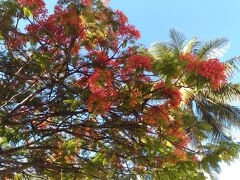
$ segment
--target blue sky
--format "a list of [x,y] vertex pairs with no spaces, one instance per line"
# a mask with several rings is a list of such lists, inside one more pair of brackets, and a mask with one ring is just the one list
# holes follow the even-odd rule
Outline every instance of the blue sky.
[[[121,0],[112,0],[110,6],[114,9],[120,9],[126,14],[129,19],[130,23],[134,24],[141,32],[142,36],[139,42],[148,47],[154,42],[159,41],[167,41],[169,29],[174,28],[179,31],[184,33],[188,38],[197,37],[201,39],[199,40],[205,41],[220,37],[227,37],[230,41],[230,47],[223,59],[224,60],[240,55],[240,26],[238,22],[240,18],[240,13],[239,9],[240,5],[240,1],[236,0],[195,0]],[[222,171],[219,176],[219,180],[235,180],[239,179],[240,163],[240,159],[228,166],[225,164],[222,165]],[[50,10],[56,4],[56,0],[46,0],[47,4]],[[240,139],[238,135],[237,133],[235,137]]]

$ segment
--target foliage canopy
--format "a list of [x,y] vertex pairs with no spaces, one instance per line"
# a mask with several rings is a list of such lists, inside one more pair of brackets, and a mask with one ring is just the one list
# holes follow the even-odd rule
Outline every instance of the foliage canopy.
[[49,15],[42,0],[8,0],[0,2],[0,140],[0,177],[31,178],[36,177],[44,179],[80,179],[84,178],[97,179],[135,179],[139,178],[152,179],[205,179],[204,172],[211,174],[219,169],[219,162],[223,161],[228,162],[238,156],[239,145],[226,135],[225,127],[240,126],[240,113],[239,109],[228,104],[230,100],[240,96],[239,84],[228,83],[228,79],[236,66],[235,62],[238,58],[232,59],[224,63],[220,62],[218,58],[227,43],[226,39],[222,38],[203,44],[196,39],[186,42],[184,36],[174,30],[170,31],[170,42],[154,44],[149,50],[135,43],[140,37],[140,33],[133,25],[129,24],[126,16],[120,10],[114,11],[101,1],[96,0],[68,1],[60,1],[55,8],[54,13]]

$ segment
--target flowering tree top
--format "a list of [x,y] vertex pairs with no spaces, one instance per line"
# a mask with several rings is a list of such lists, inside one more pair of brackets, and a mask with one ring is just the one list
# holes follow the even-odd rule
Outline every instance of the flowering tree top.
[[[226,87],[231,87],[227,83],[230,66],[221,62],[215,57],[206,56],[208,52],[212,50],[208,43],[195,51],[193,43],[181,44],[179,34],[174,29],[170,33],[173,42],[156,44],[150,50],[136,43],[141,36],[140,32],[132,25],[128,23],[128,18],[119,10],[113,10],[107,5],[109,1],[91,0],[84,0],[80,1],[68,0],[60,1],[55,7],[53,15],[48,13],[43,0],[10,0],[1,2],[0,17],[0,79],[0,146],[0,177],[14,177],[37,176],[41,178],[61,178],[72,179],[81,178],[116,179],[146,177],[175,179],[189,177],[204,178],[203,171],[210,172],[222,160],[228,161],[235,157],[239,148],[229,137],[219,138],[217,143],[207,144],[202,142],[208,140],[208,135],[215,133],[216,127],[213,107],[208,104],[209,112],[213,119],[204,116],[207,112],[205,105],[215,94],[225,92]],[[18,26],[22,21],[25,25],[24,30]],[[206,90],[212,93],[205,99]],[[225,43],[225,39],[218,39],[219,42]],[[231,117],[236,117],[240,114],[235,113]],[[199,113],[195,113],[200,106]],[[205,114],[201,113],[205,109]]]

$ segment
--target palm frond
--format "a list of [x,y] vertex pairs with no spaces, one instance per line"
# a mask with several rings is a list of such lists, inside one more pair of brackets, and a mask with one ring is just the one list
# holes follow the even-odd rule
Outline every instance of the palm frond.
[[199,98],[197,98],[195,99],[196,107],[196,111],[198,116],[201,121],[205,121],[211,125],[211,131],[207,132],[208,134],[209,140],[214,141],[222,140],[226,136],[224,132],[225,128],[223,124],[215,117],[213,115],[208,109],[208,106],[205,104],[206,103]]
[[178,32],[174,29],[171,29],[170,32],[170,36],[171,40],[170,43],[171,45],[175,50],[179,55],[180,53],[183,49],[184,47],[184,43],[186,39],[183,33]]
[[231,76],[232,78],[235,72],[236,68],[233,68],[235,67],[230,64],[226,63],[224,63],[226,68],[225,72],[226,72],[227,77],[231,78]]
[[236,69],[239,73],[240,71],[240,70],[238,66],[240,63],[240,56],[235,56],[237,57],[234,57],[224,62],[224,64],[225,64],[227,68],[227,72],[229,76],[233,75],[233,74]]
[[213,40],[206,43],[198,50],[197,54],[199,58],[203,60],[203,59],[214,58],[219,58],[223,56],[223,55],[226,51],[229,46],[229,42],[228,39],[224,38],[219,38],[214,40]]
[[203,89],[198,91],[198,96],[201,96],[203,98],[210,99],[212,101],[219,103],[228,103],[233,101],[240,100],[240,84],[236,83],[224,83],[219,91],[215,91],[211,89]]
[[167,43],[162,42],[160,43],[156,43],[152,44],[150,49],[149,50],[149,51],[153,56],[155,59],[159,59],[168,58],[172,56],[173,56],[174,52],[173,54],[173,48]]
[[182,104],[187,106],[188,107],[192,110],[192,100],[194,99],[195,95],[194,91],[192,89],[186,88],[181,88],[180,91],[181,91],[182,99]]
[[224,103],[225,104],[219,103],[215,103],[217,102],[207,100],[207,102],[206,106],[213,117],[214,117],[219,120],[222,124],[228,128],[232,127],[230,126],[240,127],[240,109],[234,106],[232,106],[228,104]]
[[[240,127],[240,109],[234,106],[228,104],[234,100],[240,99],[240,84],[227,83],[218,91],[214,91],[210,89],[206,89],[195,91],[187,89],[183,89],[182,92],[184,98],[183,102],[188,108],[192,109],[191,111],[194,115],[198,117],[200,121],[204,121],[208,123],[211,127],[211,129],[208,133],[209,140],[213,141],[217,141],[227,139],[226,130],[231,128],[232,126],[236,127]],[[191,104],[194,103],[194,106]]]
[[240,109],[234,106],[224,103],[218,103],[214,101],[207,99],[197,97],[193,100],[196,104],[196,109],[197,115],[199,119],[207,122],[212,126],[212,130],[209,134],[209,139],[213,141],[215,141],[227,139],[227,135],[225,134],[226,130],[226,129],[230,129],[232,126],[236,127],[240,127]]
[[192,38],[191,40],[187,42],[183,48],[183,52],[184,54],[189,53],[195,53],[195,51],[197,48],[198,50],[201,44],[200,40],[199,42],[197,38]]

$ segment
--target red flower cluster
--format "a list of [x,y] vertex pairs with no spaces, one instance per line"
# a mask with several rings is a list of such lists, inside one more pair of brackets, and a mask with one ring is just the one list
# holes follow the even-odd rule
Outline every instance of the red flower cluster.
[[131,56],[127,59],[127,63],[130,68],[131,68],[138,69],[136,68],[150,70],[151,68],[151,64],[152,62],[150,58],[146,56],[142,55],[133,55],[135,56]]
[[143,120],[149,124],[149,125],[154,126],[160,121],[166,123],[170,123],[169,110],[169,108],[164,104],[162,105],[156,105],[149,108],[147,110],[145,114],[143,119],[145,119]]
[[199,67],[198,65],[197,73],[204,77],[208,79],[210,79],[210,83],[213,87],[214,89],[219,90],[222,84],[226,82],[227,78],[226,73],[225,74],[226,67],[217,59],[210,59],[206,61],[203,61],[199,62]]
[[166,102],[169,104],[174,108],[177,108],[181,102],[182,100],[181,94],[179,90],[180,89],[167,88],[163,90],[163,94],[167,94],[165,95],[169,96],[169,100]]
[[5,41],[6,46],[10,47],[8,48],[16,49],[20,48],[22,46],[26,46],[27,42],[27,38],[26,37],[17,35],[16,33],[11,32],[9,33],[10,35],[6,42]]
[[122,36],[127,35],[125,36],[129,36],[133,38],[138,39],[142,36],[141,35],[140,31],[139,31],[134,27],[136,26],[130,25],[129,24],[127,25],[122,26],[119,30],[119,34]]
[[[80,50],[80,46],[81,40],[85,38],[84,28],[77,12],[71,8],[65,9],[61,6],[56,6],[55,9],[55,14],[53,14],[47,17],[39,19],[35,24],[29,24],[26,28],[27,32],[31,35],[32,35],[35,41],[37,42],[41,41],[42,43],[51,47],[52,45],[57,44],[65,47],[69,47],[72,45],[71,51],[73,55],[77,56]],[[73,45],[72,42],[74,39],[75,43]],[[49,52],[50,48],[48,48]]]
[[[144,70],[149,70],[151,69],[152,59],[150,57],[143,55],[130,55],[130,57],[125,60],[125,65],[121,72],[121,76],[123,80],[126,80],[132,77],[132,76],[135,72],[137,69]],[[139,78],[143,80],[145,79],[146,80],[143,75],[139,74]]]
[[182,148],[176,148],[174,152],[174,153],[178,158],[182,160],[186,160],[187,159],[187,155],[184,149]]
[[116,13],[116,17],[120,27],[119,30],[119,35],[124,36],[129,36],[133,38],[138,39],[142,36],[141,35],[140,31],[138,31],[135,27],[135,26],[128,24],[127,25],[128,18],[120,11],[118,10],[114,13]]
[[177,140],[178,141],[174,142],[175,148],[174,154],[179,158],[182,160],[186,160],[187,156],[187,155],[184,149],[190,142],[191,140],[190,138],[183,129],[182,129],[180,124],[179,123],[175,121],[172,125],[172,128],[169,128],[168,132],[168,136],[169,135],[177,138]]
[[46,5],[45,4],[42,0],[17,0],[18,3],[23,6],[30,6],[30,7],[34,5],[39,5],[40,7],[38,8],[42,8]]
[[187,61],[186,70],[189,71],[193,71],[207,79],[209,79],[210,83],[214,89],[219,90],[222,84],[226,82],[227,78],[226,74],[225,72],[226,68],[223,63],[220,62],[219,59],[215,58],[216,59],[209,59],[204,61],[200,61],[197,56],[196,56],[192,54],[188,53],[180,56],[180,59],[185,60]]
[[165,83],[162,81],[158,82],[155,86],[155,89],[160,89],[165,87]]
[[92,6],[92,0],[82,0],[81,3],[86,6]]
[[132,89],[130,95],[130,105],[133,107],[139,104],[139,98],[140,100],[142,96],[142,92],[137,89]]
[[182,60],[187,61],[186,70],[189,71],[194,71],[197,67],[197,62],[199,61],[198,57],[191,53],[187,53],[185,54],[181,54],[180,56],[180,60]]
[[95,62],[98,64],[103,65],[107,65],[112,62],[110,61],[106,51],[92,51],[94,52],[90,52],[89,57],[90,55],[90,59],[91,57],[94,63]]
[[[112,103],[111,98],[115,96],[116,95],[116,91],[114,90],[112,86],[113,82],[112,76],[112,72],[107,70],[102,70],[97,68],[95,71],[88,80],[88,86],[92,94],[88,99],[87,104],[88,109],[90,112],[94,111],[100,113],[100,114],[104,114],[110,107]],[[93,109],[94,107],[95,109],[95,110]]]
[[181,102],[182,100],[181,94],[179,90],[180,89],[175,88],[171,88],[165,87],[165,83],[161,81],[162,82],[160,82],[155,85],[155,89],[162,89],[162,92],[164,96],[167,96],[165,97],[169,99],[166,102],[166,104],[168,104],[172,106],[173,108],[177,108]]
[[33,15],[37,16],[38,15],[44,13],[44,14],[48,11],[45,8],[45,3],[41,0],[17,0],[17,3],[19,3],[21,7],[25,7],[26,6],[32,9],[33,11]]
[[[95,71],[88,80],[88,84],[90,89],[93,94],[97,94],[101,96],[106,97],[107,95],[111,96],[115,95],[114,94],[112,86],[113,81],[112,77],[112,73],[111,71],[103,70],[96,68]],[[107,88],[107,92],[106,90]]]
[[123,25],[128,22],[128,19],[122,11],[118,10],[116,10],[115,13],[117,17],[118,22]]
[[108,111],[112,104],[112,102],[106,99],[106,97],[101,96],[94,94],[95,95],[91,95],[87,100],[87,107],[89,112],[94,112],[102,115],[106,113]]

